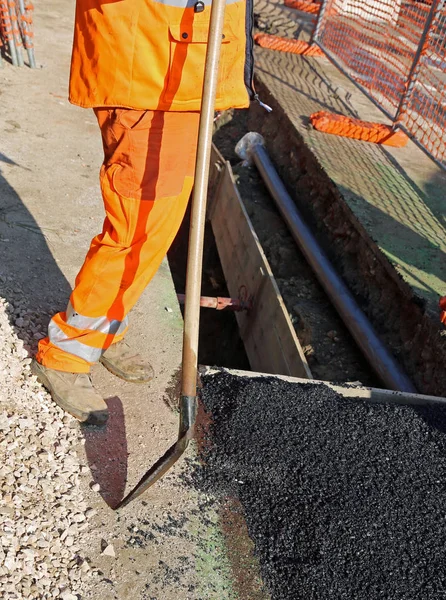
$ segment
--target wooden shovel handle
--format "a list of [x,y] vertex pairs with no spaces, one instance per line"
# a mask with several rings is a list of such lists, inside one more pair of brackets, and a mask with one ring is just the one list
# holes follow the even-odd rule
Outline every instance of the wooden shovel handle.
[[182,396],[196,396],[199,328],[201,286],[203,246],[209,170],[218,73],[226,0],[212,0],[211,12],[205,68],[198,141],[194,189],[192,201],[186,280],[186,297],[184,323],[182,370]]

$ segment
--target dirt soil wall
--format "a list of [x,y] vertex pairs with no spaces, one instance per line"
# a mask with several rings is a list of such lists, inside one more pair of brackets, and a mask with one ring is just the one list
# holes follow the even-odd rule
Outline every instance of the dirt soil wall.
[[258,91],[263,100],[274,109],[269,115],[259,106],[253,104],[249,112],[248,123],[251,130],[259,132],[265,137],[268,151],[295,202],[313,228],[320,242],[355,295],[360,305],[384,340],[404,367],[420,392],[435,395],[446,395],[446,331],[440,323],[437,315],[428,314],[423,303],[398,274],[350,210],[336,186],[325,172],[292,124],[280,105],[261,81],[257,81]]

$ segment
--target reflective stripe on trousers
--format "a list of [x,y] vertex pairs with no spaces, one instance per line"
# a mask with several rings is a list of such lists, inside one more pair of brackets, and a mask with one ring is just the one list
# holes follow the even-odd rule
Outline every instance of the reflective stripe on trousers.
[[[84,330],[106,334],[104,336],[122,336],[125,332],[128,326],[128,317],[125,317],[123,321],[114,320],[110,321],[105,317],[92,318],[81,315],[75,311],[70,302],[66,312],[66,324],[79,330],[79,337]],[[77,356],[90,363],[97,362],[106,348],[98,348],[87,345],[75,339],[63,330],[57,323],[54,317],[50,322],[48,329],[48,337],[50,342],[55,346],[63,351]]]
[[51,319],[48,337],[40,341],[37,360],[47,367],[70,372],[88,372],[92,363],[96,362],[110,345],[122,339],[126,332],[128,313],[156,272],[176,234],[183,218],[192,187],[199,119],[199,113],[172,113],[103,108],[95,111],[101,128],[105,157],[101,172],[101,186],[106,215],[102,232],[93,239],[84,263],[77,277],[67,311],[57,314]]

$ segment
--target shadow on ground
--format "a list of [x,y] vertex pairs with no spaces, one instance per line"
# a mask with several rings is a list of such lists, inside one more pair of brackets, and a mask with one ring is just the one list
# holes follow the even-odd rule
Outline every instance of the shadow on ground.
[[82,426],[82,432],[86,441],[85,448],[94,483],[99,484],[100,488],[99,492],[106,503],[113,508],[123,499],[127,476],[127,446],[125,420],[123,406],[118,396],[105,399],[109,410],[109,418],[105,427],[101,428]]
[[[7,181],[0,170],[0,294],[9,304],[8,312],[10,323],[19,339],[23,340],[30,357],[36,352],[38,340],[46,334],[48,322],[54,312],[64,310],[71,291],[69,283],[56,262],[44,229],[40,227],[17,193]],[[81,428],[86,441],[85,449],[94,481],[100,484],[103,500],[111,506],[117,503],[123,496],[127,471],[127,451],[126,432],[122,404],[119,398],[113,397],[106,400],[110,411],[110,419],[105,429]],[[3,163],[18,169],[23,168],[0,153],[0,168]],[[59,234],[51,230],[51,238]]]
[[70,291],[69,283],[61,271],[54,258],[44,231],[37,223],[19,196],[2,174],[1,167],[2,163],[20,170],[25,168],[0,153],[0,293],[10,305],[7,309],[11,325],[18,337],[23,343],[30,356],[34,355],[38,340],[45,334],[51,313],[65,308]]

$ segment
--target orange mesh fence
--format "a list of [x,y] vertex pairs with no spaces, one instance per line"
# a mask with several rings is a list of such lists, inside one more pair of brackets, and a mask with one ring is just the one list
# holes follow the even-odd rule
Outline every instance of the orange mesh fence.
[[16,5],[15,0],[9,0],[8,5],[12,28],[12,33],[14,42],[16,49],[16,53],[18,64],[19,66],[23,66],[23,58],[21,50],[23,46],[21,35],[19,28],[19,23],[16,10]]
[[33,6],[29,0],[0,0],[0,47],[2,47],[2,53],[14,66],[20,66],[24,65],[23,49],[26,49],[30,67],[36,67],[33,49],[33,22],[32,18]]
[[413,135],[416,140],[426,148],[428,152],[446,167],[446,2],[442,2],[442,8],[435,11],[427,34],[420,51],[419,57],[414,69],[397,117],[397,123],[401,125]]
[[359,85],[363,90],[385,113],[393,122],[401,127],[416,141],[441,165],[446,166],[446,0],[324,0],[313,39],[340,69]]
[[25,48],[28,50],[34,49],[34,43],[33,20],[32,16],[34,8],[33,4],[28,0],[24,0],[23,5],[21,9],[21,28],[23,36]]
[[13,30],[9,12],[9,8],[7,0],[0,0],[0,36],[2,39],[3,44],[4,44],[13,38]]
[[391,126],[364,121],[358,119],[324,111],[320,111],[310,115],[310,121],[314,128],[323,132],[333,134],[358,140],[387,145],[395,147],[402,147],[406,145],[408,141],[408,137],[402,130],[394,131]]
[[318,14],[321,6],[320,2],[315,2],[303,0],[284,0],[285,6],[304,12],[312,14]]
[[289,39],[264,33],[254,34],[254,39],[257,45],[273,50],[308,56],[324,56],[323,51],[318,46],[309,44],[309,43],[302,40]]

